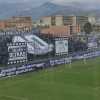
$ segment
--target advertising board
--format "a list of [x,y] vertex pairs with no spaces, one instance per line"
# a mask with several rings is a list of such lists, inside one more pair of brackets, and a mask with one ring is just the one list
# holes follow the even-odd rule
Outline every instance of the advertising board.
[[62,58],[58,59],[50,60],[50,65],[53,66],[62,64],[66,64],[71,62],[71,59],[69,58]]
[[47,60],[40,63],[40,62],[32,64],[27,64],[17,67],[5,68],[0,70],[0,77],[5,77],[17,75],[22,74],[28,72],[34,71],[42,68],[47,68],[48,67],[57,65],[70,63],[70,60],[72,59],[68,58],[61,58],[57,59]]
[[58,55],[63,55],[68,54],[68,39],[66,38],[56,38],[55,41],[55,54]]

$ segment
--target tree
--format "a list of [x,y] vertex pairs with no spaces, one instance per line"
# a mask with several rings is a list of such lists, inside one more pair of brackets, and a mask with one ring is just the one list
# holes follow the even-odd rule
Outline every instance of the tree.
[[87,22],[84,26],[84,30],[86,38],[86,41],[88,45],[88,35],[93,31],[93,27],[92,27],[91,23]]
[[93,30],[92,27],[91,23],[87,22],[84,26],[85,35],[86,34],[90,34],[92,31]]

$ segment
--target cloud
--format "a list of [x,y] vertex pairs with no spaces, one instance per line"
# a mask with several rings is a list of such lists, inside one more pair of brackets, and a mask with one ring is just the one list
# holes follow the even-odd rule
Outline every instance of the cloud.
[[88,2],[93,3],[99,2],[100,4],[100,1],[98,0],[52,0],[51,2],[59,4],[65,4],[69,2],[87,2],[90,3]]
[[59,4],[63,4],[67,1],[65,0],[52,0],[51,2]]
[[[74,2],[80,2],[80,0],[51,0],[52,3],[54,3],[62,5],[66,5],[67,3]],[[81,1],[82,1],[83,0],[81,0]],[[86,0],[84,0],[84,1],[85,1]]]

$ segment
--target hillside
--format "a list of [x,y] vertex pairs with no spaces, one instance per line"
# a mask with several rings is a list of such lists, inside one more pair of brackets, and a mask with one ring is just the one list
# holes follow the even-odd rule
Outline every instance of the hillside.
[[53,15],[57,15],[58,13],[58,15],[62,14],[63,15],[93,15],[100,16],[100,4],[84,3],[83,4],[80,2],[76,2],[68,3],[65,5],[61,5],[49,2],[47,2],[43,4],[42,4],[39,6],[35,6],[35,4],[28,2],[30,3],[26,3],[22,2],[24,3],[20,2],[22,3],[0,3],[0,19],[4,19],[12,16],[32,16],[33,19],[37,19],[43,16]]

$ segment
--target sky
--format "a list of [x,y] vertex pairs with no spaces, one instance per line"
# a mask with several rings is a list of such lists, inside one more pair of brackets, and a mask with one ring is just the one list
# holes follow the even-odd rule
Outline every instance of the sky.
[[15,3],[20,2],[18,3],[27,2],[33,2],[31,3],[38,5],[36,4],[41,4],[49,1],[52,2],[59,4],[64,4],[70,2],[93,2],[94,3],[99,2],[100,4],[100,0],[0,0],[0,2],[4,2]]
[[96,2],[100,1],[100,0],[51,0],[54,2],[60,3],[63,2],[61,3],[68,2],[88,2],[86,1],[91,2]]

